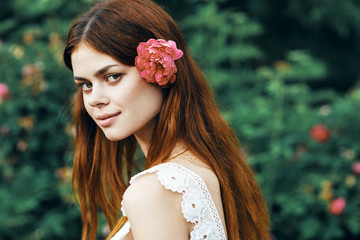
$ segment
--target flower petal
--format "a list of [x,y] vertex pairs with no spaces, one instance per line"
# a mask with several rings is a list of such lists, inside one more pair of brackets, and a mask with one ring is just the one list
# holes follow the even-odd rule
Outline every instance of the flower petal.
[[146,42],[142,42],[138,45],[137,50],[138,54],[135,59],[135,64],[142,78],[144,78],[147,82],[151,82],[156,83],[161,86],[164,86],[168,84],[172,84],[175,82],[177,69],[174,61],[182,57],[184,53],[176,47],[176,43],[172,40],[166,41],[162,39],[154,40],[156,39],[150,39]]

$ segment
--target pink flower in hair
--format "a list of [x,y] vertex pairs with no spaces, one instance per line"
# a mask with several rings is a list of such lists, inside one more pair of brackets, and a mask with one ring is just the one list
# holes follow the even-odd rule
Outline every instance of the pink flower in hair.
[[177,68],[174,61],[182,57],[184,53],[176,47],[176,43],[172,40],[166,41],[162,39],[154,40],[156,39],[151,39],[146,42],[142,42],[138,45],[137,50],[138,55],[135,59],[135,64],[142,78],[151,83],[155,83],[161,86],[165,86],[168,84],[172,84],[176,81],[176,76]]

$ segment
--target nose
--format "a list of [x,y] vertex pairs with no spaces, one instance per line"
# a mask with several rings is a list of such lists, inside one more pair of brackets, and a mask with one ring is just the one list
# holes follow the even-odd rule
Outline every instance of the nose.
[[101,107],[101,106],[109,104],[110,101],[104,89],[99,86],[94,86],[93,84],[93,87],[90,93],[88,94],[85,95],[87,96],[83,99],[92,107]]

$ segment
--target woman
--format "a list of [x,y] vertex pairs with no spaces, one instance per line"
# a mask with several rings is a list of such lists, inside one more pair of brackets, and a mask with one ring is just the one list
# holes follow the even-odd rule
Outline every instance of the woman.
[[[64,60],[68,68],[73,71],[75,82],[79,87],[73,106],[76,129],[76,143],[73,172],[73,188],[78,198],[82,213],[83,227],[83,239],[96,239],[98,212],[100,206],[111,229],[108,239],[232,239],[268,239],[269,216],[260,190],[254,179],[253,174],[239,148],[236,136],[221,116],[202,74],[192,59],[182,35],[172,18],[161,8],[149,0],[108,0],[99,3],[75,21],[70,29],[64,54]],[[145,166],[146,170],[132,178],[134,153],[138,143],[146,158]],[[118,220],[119,213],[124,215]]]

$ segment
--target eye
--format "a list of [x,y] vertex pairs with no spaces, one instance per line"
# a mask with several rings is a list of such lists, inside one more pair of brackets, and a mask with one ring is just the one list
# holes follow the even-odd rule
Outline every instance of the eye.
[[110,74],[106,76],[106,80],[111,83],[120,80],[123,74]]
[[87,91],[91,90],[91,89],[93,85],[91,82],[86,82],[79,84],[79,87],[81,87],[83,91]]

